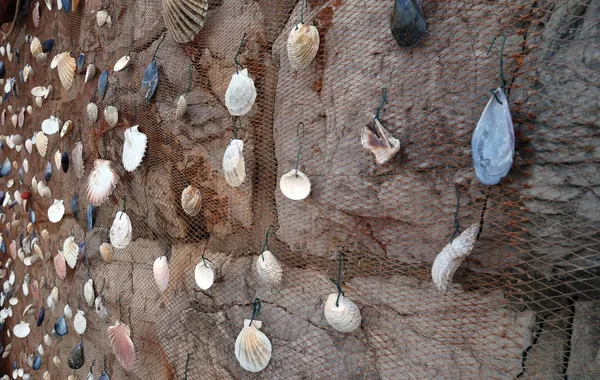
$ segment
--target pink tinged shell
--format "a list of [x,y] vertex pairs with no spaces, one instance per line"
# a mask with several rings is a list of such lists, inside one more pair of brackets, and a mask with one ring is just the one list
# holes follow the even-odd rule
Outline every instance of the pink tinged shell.
[[62,281],[66,276],[66,271],[67,273],[66,266],[66,260],[60,251],[54,259],[54,264],[57,275]]
[[40,18],[39,1],[38,1],[34,7],[32,16],[33,18],[33,22],[35,27],[37,28],[39,25]]
[[114,353],[116,358],[124,369],[130,371],[133,369],[136,361],[135,349],[132,341],[130,337],[130,327],[117,321],[114,326],[109,326],[107,330],[107,334]]
[[155,281],[160,291],[163,292],[167,289],[169,280],[169,268],[167,258],[165,255],[159,257],[154,261],[153,268],[153,272]]
[[34,300],[38,300],[40,296],[39,291],[39,285],[37,280],[33,280],[30,286],[30,290],[33,298]]
[[95,206],[100,206],[112,193],[116,186],[118,179],[116,172],[111,167],[111,161],[108,160],[96,159],[94,163],[94,168],[88,177],[87,188],[87,198],[90,203]]
[[11,255],[13,260],[16,260],[17,256],[16,240],[15,242],[14,239],[10,245],[10,249]]

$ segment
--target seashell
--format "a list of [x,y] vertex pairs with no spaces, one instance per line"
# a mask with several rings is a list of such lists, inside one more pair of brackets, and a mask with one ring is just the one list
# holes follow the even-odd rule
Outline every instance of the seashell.
[[[48,212],[47,211],[49,221],[53,223],[59,223],[62,218],[64,214],[65,210],[63,203],[63,200],[61,200],[55,199],[53,205],[49,207]],[[44,182],[39,182],[42,183]]]
[[52,290],[50,294],[50,295],[56,304],[59,300],[59,291],[57,286],[55,286]]
[[478,122],[472,137],[471,152],[473,159],[473,163],[477,177],[482,184],[490,186],[498,184],[502,178],[506,176],[510,170],[513,160],[514,150],[515,144],[513,124],[508,101],[502,88],[497,88],[487,104]]
[[10,173],[12,166],[9,158],[7,157],[3,162],[0,168],[0,178],[6,176]]
[[[46,119],[42,122],[42,131],[47,135],[52,135],[58,132],[59,130],[59,119],[51,116],[50,118]],[[36,142],[37,144],[37,140],[36,138]]]
[[106,21],[106,25],[109,27],[112,27],[112,18],[109,14]]
[[196,216],[200,212],[202,201],[201,193],[199,189],[192,185],[188,185],[182,192],[181,199],[181,205],[183,209],[187,214],[191,216]]
[[71,57],[69,52],[64,52],[59,55],[57,66],[60,80],[63,87],[68,91],[72,85],[75,73],[76,67],[76,63],[75,58]]
[[431,272],[433,281],[438,291],[445,293],[450,282],[454,274],[463,261],[471,252],[475,244],[479,230],[479,224],[475,223],[457,237],[450,243],[444,247],[442,251],[437,256],[432,266]]
[[390,25],[392,34],[399,46],[404,47],[412,47],[418,44],[425,35],[427,27],[425,19],[423,15],[421,0],[395,0]]
[[87,192],[86,192],[89,203],[94,206],[98,206],[108,199],[108,198],[116,186],[118,179],[116,174],[111,167],[111,162],[107,160],[96,159],[94,163],[94,168],[88,177],[87,188]]
[[28,64],[24,67],[23,72],[23,76],[24,82],[27,82],[29,76],[33,76],[35,73],[32,67]]
[[75,332],[76,330],[77,334],[82,335],[85,333],[87,326],[87,322],[85,318],[84,313],[82,310],[78,310],[74,318],[74,323],[73,321]]
[[26,150],[30,155],[33,149],[33,144],[31,139],[27,139],[25,142],[25,146]]
[[362,128],[361,137],[361,144],[375,155],[376,162],[380,165],[384,164],[398,152],[400,148],[400,142],[388,133],[386,129],[381,124],[378,118],[373,115],[373,124],[368,124]]
[[11,119],[12,123],[14,127],[17,127],[18,121],[18,115],[16,114],[14,114]]
[[36,57],[36,59],[37,63],[41,64],[45,64],[47,61],[47,53],[40,52]]
[[[46,167],[45,174],[45,179],[48,183],[49,182],[52,176],[52,166],[50,162],[48,162]],[[55,162],[57,159],[57,155],[56,153],[58,153],[58,157],[60,157],[60,152],[56,152],[55,154]],[[58,162],[59,164],[61,163],[59,162]]]
[[[74,347],[70,353],[68,360],[68,364],[71,369],[75,370],[79,369],[83,366],[84,362],[84,349],[83,340],[81,340],[81,342]],[[69,1],[71,0],[66,0]]]
[[33,111],[33,109],[31,105],[28,105],[26,109],[27,113],[30,115],[32,115]]
[[93,229],[96,217],[96,209],[93,205],[89,204],[88,203],[86,214],[86,219],[88,230],[88,232],[92,230]]
[[42,49],[44,53],[48,53],[52,51],[55,43],[55,40],[53,39],[46,39],[42,44]]
[[[57,150],[54,155],[54,159],[57,170],[61,168],[61,158],[62,154],[61,154],[60,150]],[[49,182],[49,178],[45,178],[47,179],[45,180]],[[51,177],[51,174],[50,175]]]
[[39,107],[37,108],[41,108],[43,104],[43,102],[42,97],[38,96],[39,97],[36,97],[35,101],[37,106]]
[[40,15],[40,11],[39,7],[40,5],[38,0],[35,5],[33,10],[32,15],[34,25],[36,28],[39,27]]
[[84,286],[84,297],[89,307],[93,307],[95,298],[94,296],[93,281],[90,277],[86,282]]
[[36,58],[37,58],[38,55],[42,53],[42,48],[41,41],[36,37],[34,37],[30,45],[30,51],[33,57]]
[[72,160],[76,178],[81,179],[84,175],[84,169],[83,156],[82,158],[83,152],[83,146],[81,141],[76,143],[76,144],[71,154],[71,158]]
[[180,95],[178,98],[176,105],[176,110],[175,114],[177,119],[181,119],[185,113],[187,109],[187,100],[185,95]]
[[51,380],[51,377],[49,372],[48,370],[44,372],[43,376],[43,380]]
[[324,313],[327,321],[336,331],[347,333],[355,330],[361,325],[361,317],[360,310],[356,304],[343,295],[339,294],[339,302],[337,293],[333,293],[328,296],[324,309]]
[[22,321],[18,324],[13,327],[13,332],[14,336],[21,339],[27,337],[31,331],[29,323]]
[[14,179],[10,179],[7,183],[6,186],[7,188],[11,188],[14,184],[15,180]]
[[63,152],[61,156],[61,167],[64,173],[66,173],[68,172],[69,164],[69,157],[67,152]]
[[98,89],[97,87],[98,96],[100,99],[104,99],[104,97],[108,84],[108,74],[107,70],[104,70],[101,74],[98,83]]
[[[33,362],[32,369],[37,370],[38,370],[41,368],[42,364],[42,357],[39,353],[35,358]],[[22,378],[25,379],[25,377]]]
[[[12,255],[13,260],[16,260],[17,252],[17,245],[15,240],[13,240],[10,245],[11,257]],[[12,278],[11,285],[14,283],[14,274]]]
[[77,194],[74,194],[71,200],[70,204],[72,213],[75,220],[78,220],[79,214],[78,202],[78,198]]
[[130,328],[126,325],[116,321],[115,325],[108,327],[107,334],[117,360],[125,370],[131,371],[135,364],[136,359],[134,346],[130,336]]
[[67,324],[66,323],[64,316],[60,316],[57,320],[54,325],[54,333],[59,337],[65,336],[68,332]]
[[94,78],[96,73],[96,69],[94,64],[90,63],[87,67],[85,76],[84,83],[88,83],[90,81]]
[[[22,128],[24,126],[25,116],[25,108],[22,108],[19,114],[18,115],[18,124],[19,128]],[[23,140],[21,140],[21,144],[14,143],[18,146],[22,145]],[[19,150],[20,149],[16,150],[19,151]]]
[[46,346],[50,347],[52,344],[52,339],[50,335],[49,334],[45,334],[44,339],[43,338],[45,345],[46,343]]
[[44,345],[40,344],[37,349],[38,353],[43,356],[45,351],[44,350],[43,346]]
[[78,244],[74,240],[74,235],[70,235],[63,243],[63,250],[62,254],[64,257],[66,262],[72,270],[74,269],[77,263],[78,256],[79,252],[79,248]]
[[26,173],[28,173],[29,169],[29,164],[27,159],[26,157],[23,161],[22,165],[25,172]]
[[245,164],[243,154],[243,141],[239,139],[232,139],[229,143],[225,151],[223,159],[223,170],[225,179],[231,187],[237,187],[241,185],[245,178]]
[[270,341],[266,335],[259,330],[262,326],[262,321],[245,319],[243,328],[236,339],[235,346],[235,355],[241,367],[250,372],[259,372],[267,366],[270,360],[272,352],[272,346]]
[[132,240],[132,227],[130,219],[128,215],[122,211],[118,211],[114,219],[110,232],[110,240],[113,247],[120,249],[126,248]]
[[155,59],[153,59],[146,69],[143,75],[141,87],[141,92],[144,97],[146,101],[150,101],[157,87],[158,81],[159,80],[157,64]]
[[53,358],[53,362],[56,367],[58,368],[62,368],[62,363],[61,359],[57,356],[54,356]]
[[208,8],[208,0],[162,0],[162,14],[164,22],[172,38],[178,43],[184,43],[192,41],[196,36],[204,24]]
[[283,270],[277,258],[269,251],[267,250],[257,257],[256,267],[259,277],[267,283],[271,285],[277,285],[281,283]]
[[164,255],[159,257],[154,261],[153,266],[153,273],[155,281],[160,292],[164,292],[167,289],[169,280],[169,267],[166,255]]
[[98,113],[98,108],[96,104],[92,102],[89,102],[87,106],[87,116],[89,121],[93,123],[95,123],[97,121]]
[[105,261],[105,262],[109,263],[112,261],[113,253],[112,245],[108,243],[105,242],[100,245],[99,250],[102,257]]
[[96,17],[97,26],[102,27],[106,22],[108,18],[108,12],[104,9],[102,9],[97,12]]
[[108,311],[104,303],[102,296],[97,296],[94,303],[96,312],[101,319],[106,320],[108,317]]
[[35,137],[36,141],[36,148],[41,157],[45,157],[47,151],[48,145],[48,137],[46,136],[44,132],[41,131],[37,133]]
[[60,136],[61,138],[67,135],[72,131],[73,127],[73,123],[71,120],[67,120],[63,125],[60,132]]
[[76,65],[77,69],[77,73],[80,74],[83,72],[83,68],[85,61],[85,55],[84,53],[80,53],[79,57],[77,58]]
[[33,280],[31,284],[31,293],[34,300],[40,299],[39,298],[39,285],[37,280]]
[[253,80],[248,75],[248,69],[244,69],[233,75],[225,94],[225,104],[228,109],[230,114],[234,116],[242,116],[248,113],[252,107],[255,101],[257,95]]
[[315,58],[318,51],[320,42],[319,33],[316,27],[306,25],[302,23],[299,23],[293,27],[289,34],[287,42],[287,51],[289,60],[291,65],[294,70],[301,70],[308,66],[313,60]]
[[309,195],[311,188],[311,184],[309,178],[302,172],[296,169],[292,169],[281,177],[280,182],[280,189],[284,196],[292,200],[300,200],[305,199]]
[[203,290],[207,290],[213,285],[215,276],[212,264],[209,260],[203,259],[196,265],[194,275],[196,284]]
[[73,317],[72,310],[69,304],[67,302],[64,307],[63,314],[66,318],[71,319]]
[[104,110],[104,116],[107,122],[110,126],[111,128],[116,126],[116,125],[118,121],[118,110],[116,107],[109,105]]
[[139,124],[125,130],[122,160],[125,170],[129,172],[133,171],[140,165],[145,153],[147,141],[147,136],[143,133],[138,131]]
[[114,66],[113,70],[114,72],[118,72],[123,70],[129,67],[131,60],[131,56],[127,55],[119,59]]

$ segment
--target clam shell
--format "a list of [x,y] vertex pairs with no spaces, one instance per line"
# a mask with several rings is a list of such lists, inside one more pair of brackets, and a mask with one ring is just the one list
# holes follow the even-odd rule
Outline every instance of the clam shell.
[[35,73],[32,67],[28,64],[24,67],[23,72],[23,76],[24,82],[27,82],[28,80],[29,76],[33,76]]
[[251,319],[244,319],[244,327],[236,338],[235,347],[235,355],[241,367],[250,372],[259,372],[267,366],[270,360],[272,352],[272,346],[270,341],[266,335],[259,330],[262,326],[262,321],[253,320],[250,326]]
[[177,119],[181,119],[185,113],[187,109],[187,99],[185,95],[180,95],[178,98],[176,105],[176,110],[175,114]]
[[356,304],[343,295],[340,295],[338,304],[336,307],[336,301],[338,297],[338,293],[333,293],[328,296],[324,309],[324,313],[327,321],[336,331],[347,333],[355,330],[361,325],[361,317],[360,310]]
[[37,56],[42,53],[42,48],[41,41],[36,37],[34,37],[30,45],[30,51],[33,57],[35,58],[39,57]]
[[100,245],[99,250],[102,257],[105,261],[105,262],[109,263],[112,261],[113,253],[112,245],[108,243],[105,242]]
[[36,148],[40,156],[45,157],[47,151],[48,145],[48,138],[43,131],[41,131],[36,134],[35,138],[36,144]]
[[192,185],[188,185],[182,192],[181,197],[181,205],[183,209],[187,214],[191,216],[196,216],[200,212],[202,201],[201,193],[199,189]]
[[33,149],[33,144],[30,138],[25,141],[25,146],[26,150],[30,155]]
[[47,53],[44,53],[42,52],[37,54],[36,59],[37,63],[41,64],[45,64],[47,61]]
[[124,136],[124,141],[122,159],[123,165],[126,171],[130,172],[135,170],[141,163],[145,153],[147,142],[147,136],[143,133],[138,131],[138,125],[126,129]]
[[60,80],[63,87],[68,91],[72,85],[75,73],[76,67],[76,62],[75,58],[71,57],[69,52],[62,52],[58,57],[57,67],[59,75]]
[[100,9],[96,14],[96,22],[99,27],[102,27],[106,22],[108,18],[108,12],[104,9]]
[[29,169],[29,163],[26,157],[23,161],[22,165],[23,169],[26,172],[24,173],[28,173]]
[[237,187],[241,185],[245,178],[245,164],[243,154],[243,141],[239,139],[232,139],[228,145],[225,151],[222,164],[223,168],[224,178],[231,187]]
[[128,55],[126,56],[124,56],[121,58],[115,63],[113,71],[117,72],[121,71],[125,69],[129,66],[131,61],[131,57]]
[[280,189],[284,196],[292,200],[300,200],[304,199],[309,195],[311,188],[311,184],[309,179],[303,172],[293,169],[283,175],[280,180]]
[[89,102],[86,109],[87,111],[87,117],[90,122],[94,123],[97,121],[98,115],[98,108],[96,104],[92,102]]
[[267,250],[257,257],[256,268],[259,276],[262,280],[271,285],[277,285],[281,283],[283,271],[281,266],[279,262],[275,256],[271,252]]
[[320,42],[319,33],[316,27],[300,23],[293,27],[288,36],[287,45],[288,58],[293,69],[298,70],[302,69],[308,66],[315,57],[318,51]]
[[50,347],[52,344],[52,339],[50,335],[49,334],[45,334],[44,337],[44,344],[46,344],[46,346]]
[[94,168],[91,172],[88,178],[86,194],[89,202],[94,206],[98,206],[108,199],[108,198],[116,186],[118,180],[117,175],[111,167],[111,162],[107,160],[96,159],[94,163]]
[[86,319],[82,310],[78,310],[74,318],[73,324],[74,328],[77,333],[77,334],[82,335],[85,333],[87,327],[87,323]]
[[[65,212],[65,209],[63,204],[63,200],[61,200],[55,199],[53,205],[50,206],[47,213],[49,221],[53,223],[59,223],[62,218]],[[39,182],[42,183],[43,185],[43,182]]]
[[71,159],[75,173],[76,178],[81,179],[84,175],[84,169],[83,156],[82,158],[83,152],[83,146],[81,141],[76,143],[71,155]]
[[155,281],[160,292],[164,292],[167,289],[169,280],[169,269],[167,257],[164,255],[159,257],[154,261],[153,266],[153,273]]
[[77,263],[79,251],[79,247],[77,243],[75,243],[73,234],[64,241],[63,246],[63,255],[67,263],[71,269],[74,269]]
[[66,318],[71,319],[73,317],[72,312],[72,310],[69,304],[68,303],[64,305],[63,314]]
[[192,41],[196,36],[204,24],[208,8],[208,0],[162,0],[162,14],[164,22],[172,38],[178,43],[184,43]]
[[203,259],[196,265],[194,273],[195,281],[200,289],[205,290],[209,289],[213,285],[215,276],[212,264],[209,260]]
[[14,326],[13,331],[14,336],[21,339],[27,337],[31,331],[29,323],[22,321],[22,322]]
[[119,211],[114,218],[112,226],[110,232],[110,240],[113,247],[120,249],[126,248],[132,240],[132,227],[131,222],[129,216],[125,212]]
[[33,107],[30,105],[28,105],[26,111],[27,109],[27,113],[30,115],[34,114],[33,113]]
[[118,122],[118,109],[112,105],[108,105],[104,110],[104,116],[107,122],[111,127],[115,127]]
[[11,119],[12,123],[14,127],[17,127],[18,121],[18,115],[16,114],[14,114]]
[[[59,130],[59,119],[58,119],[54,117],[49,117],[51,118],[45,119],[42,123],[42,128],[43,132],[47,135],[52,135],[58,132]],[[37,144],[37,140],[36,138],[36,142]]]
[[104,304],[104,303],[103,299],[101,295],[97,296],[94,303],[95,305],[95,309],[97,314],[102,320],[106,320],[108,318],[109,314],[108,315],[108,310]]
[[90,63],[87,67],[85,77],[84,83],[88,83],[90,81],[94,78],[96,73],[96,69],[94,64]]
[[133,369],[136,359],[134,346],[130,336],[130,329],[128,326],[117,321],[114,326],[109,326],[107,330],[107,334],[114,353],[118,361],[124,369],[129,371]]
[[479,223],[475,223],[457,237],[450,243],[444,247],[442,251],[437,256],[432,266],[431,272],[433,281],[438,291],[445,293],[454,274],[463,261],[471,252],[475,244],[479,230]]
[[257,95],[253,80],[248,75],[248,69],[244,69],[233,75],[225,94],[225,103],[231,115],[236,116],[242,116],[248,113],[251,109],[255,101]]
[[376,162],[380,165],[384,164],[398,152],[400,148],[400,142],[388,133],[386,129],[381,124],[379,120],[373,116],[373,124],[368,124],[362,128],[361,137],[361,144],[375,155]]
[[89,307],[92,307],[94,304],[95,296],[93,286],[93,281],[92,279],[88,279],[85,284],[84,287],[84,297]]

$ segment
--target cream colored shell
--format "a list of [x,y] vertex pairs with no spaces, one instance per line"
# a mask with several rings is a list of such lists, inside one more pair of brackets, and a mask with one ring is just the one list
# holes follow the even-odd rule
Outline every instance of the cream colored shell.
[[84,297],[88,306],[91,307],[94,305],[95,296],[93,286],[93,281],[90,277],[90,279],[88,279],[84,285]]
[[293,69],[298,70],[305,68],[313,61],[318,51],[320,42],[319,33],[316,27],[300,23],[293,27],[288,36],[287,45],[288,58]]
[[303,172],[293,169],[283,175],[280,180],[280,190],[282,191],[283,195],[292,200],[300,200],[304,199],[309,195],[311,188],[311,184],[309,179]]
[[92,123],[96,123],[98,116],[98,107],[95,103],[91,102],[89,102],[86,107],[87,115],[88,120]]
[[36,58],[43,51],[42,47],[41,42],[37,37],[34,37],[30,45],[30,51],[33,57]]
[[113,249],[111,244],[105,242],[104,241],[99,248],[100,253],[105,262],[109,263],[112,261],[113,253]]
[[126,171],[131,172],[135,170],[141,163],[146,150],[147,140],[147,136],[143,133],[138,131],[139,124],[125,130],[124,137],[124,142],[122,156],[122,162]]
[[373,116],[374,127],[378,134],[374,133],[371,125],[362,127],[361,138],[361,144],[375,155],[376,162],[380,165],[384,164],[398,152],[400,148],[400,142],[388,133],[386,129],[381,124],[379,120]]
[[222,167],[223,167],[224,178],[231,187],[237,187],[241,185],[245,178],[245,164],[243,154],[243,140],[238,139],[231,140],[226,149],[224,154]]
[[162,0],[162,14],[165,25],[171,36],[177,43],[184,43],[192,41],[196,36],[204,24],[208,8],[208,0]]
[[96,22],[99,27],[101,27],[106,23],[109,16],[108,12],[104,9],[100,9],[96,14]]
[[68,264],[71,269],[74,269],[77,263],[79,251],[79,247],[77,243],[75,243],[73,234],[64,240],[63,247],[63,255],[67,264]]
[[119,116],[118,115],[118,109],[112,105],[108,105],[104,110],[104,116],[107,122],[111,127],[115,127],[118,121]]
[[122,57],[115,63],[113,70],[113,71],[118,72],[123,70],[127,68],[130,64],[131,60],[131,56],[127,55]]
[[257,257],[256,266],[258,274],[261,279],[267,283],[271,285],[277,285],[281,283],[283,271],[281,266],[279,262],[275,256],[271,252],[267,250]]
[[130,219],[128,215],[122,211],[118,211],[114,219],[110,232],[110,237],[111,243],[115,248],[122,249],[128,246],[132,239],[132,227]]
[[85,314],[82,310],[78,310],[74,318],[73,324],[75,330],[79,335],[83,335],[85,332],[87,327],[87,323],[86,319],[84,315]]
[[59,55],[57,66],[58,71],[60,80],[63,87],[68,91],[72,85],[75,73],[76,67],[76,62],[75,58],[71,57],[69,52],[64,52]]
[[361,325],[361,317],[360,310],[356,304],[343,295],[339,295],[339,302],[337,293],[333,293],[328,296],[324,309],[324,313],[327,321],[337,331],[345,333],[354,331]]
[[[47,213],[49,221],[53,223],[59,223],[62,218],[64,214],[65,210],[63,203],[63,200],[61,200],[55,199],[53,205],[50,206]],[[39,185],[39,184],[43,184],[43,182],[39,182],[38,184],[38,192],[42,193],[46,190],[43,187],[41,192],[40,190]]]
[[45,157],[47,151],[48,145],[48,137],[43,133],[45,132],[41,131],[36,134],[35,138],[36,144],[36,148],[41,157]]
[[100,206],[105,201],[106,201],[116,186],[118,179],[116,172],[111,167],[111,162],[107,160],[96,159],[94,163],[94,168],[88,178],[86,195],[90,203],[95,206]]
[[213,285],[215,276],[213,267],[212,263],[208,260],[204,259],[205,260],[200,260],[200,262],[196,265],[194,273],[195,281],[200,289],[205,290],[209,289]]
[[78,141],[75,146],[71,154],[71,160],[74,170],[76,178],[81,179],[83,178],[84,174],[83,150],[82,141]]
[[250,372],[259,372],[266,368],[271,358],[272,352],[272,346],[270,341],[266,335],[259,330],[262,326],[262,321],[245,319],[243,328],[236,339],[235,346],[235,355],[241,367]]
[[185,95],[180,95],[177,100],[176,105],[176,110],[175,114],[177,119],[181,119],[185,113],[187,109],[187,99]]
[[253,80],[249,77],[247,69],[244,69],[233,75],[225,94],[225,104],[230,114],[234,116],[242,116],[248,113],[251,109],[255,101],[257,94]]
[[154,261],[153,266],[153,275],[157,286],[160,292],[164,292],[167,289],[169,280],[169,267],[167,257],[164,255],[159,257]]
[[191,216],[195,216],[199,213],[201,209],[202,199],[200,190],[193,185],[189,185],[182,191],[181,198],[181,205],[183,209],[186,213]]
[[84,82],[87,83],[92,80],[95,76],[96,72],[96,69],[94,64],[90,63],[91,64],[88,64],[86,71]]

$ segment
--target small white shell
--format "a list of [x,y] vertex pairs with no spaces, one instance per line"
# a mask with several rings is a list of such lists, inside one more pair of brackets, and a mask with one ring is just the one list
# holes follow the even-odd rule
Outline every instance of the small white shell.
[[267,283],[271,285],[277,285],[281,283],[283,271],[281,266],[279,262],[275,256],[271,252],[267,250],[262,253],[257,259],[256,266],[259,277]]
[[87,106],[87,116],[89,121],[93,123],[95,123],[97,121],[98,113],[98,108],[96,104],[92,102],[89,102]]
[[93,281],[90,277],[86,282],[84,286],[84,297],[89,307],[91,307],[94,305],[94,301],[95,297],[94,296]]
[[187,109],[187,100],[185,95],[180,95],[178,98],[176,105],[176,110],[175,114],[177,119],[181,119],[185,113]]
[[108,18],[108,12],[104,9],[102,9],[98,11],[96,15],[96,21],[98,26],[101,27],[105,24]]
[[[49,207],[48,212],[47,211],[49,221],[53,223],[59,223],[62,218],[65,212],[65,209],[63,204],[63,200],[61,200],[55,199],[53,205]],[[43,184],[43,182],[39,182],[38,185],[39,187],[39,184]],[[46,189],[42,189],[43,192]],[[40,190],[38,187],[38,191]]]
[[23,161],[22,166],[25,173],[28,173],[29,171],[29,163],[26,157]]
[[90,81],[94,78],[96,73],[96,69],[94,64],[90,63],[87,67],[84,83],[88,83]]
[[59,290],[57,286],[54,286],[50,294],[51,298],[53,299],[54,303],[57,303],[59,300]]
[[253,80],[248,75],[248,69],[243,69],[243,70],[233,75],[225,94],[225,104],[232,116],[242,116],[248,113],[252,107],[255,101],[257,95]]
[[118,122],[119,115],[118,114],[118,109],[112,105],[108,105],[104,110],[104,116],[107,122],[111,127],[115,127]]
[[226,148],[223,159],[223,165],[224,178],[231,187],[237,187],[241,185],[245,178],[245,164],[243,154],[243,141],[239,139],[232,139]]
[[287,42],[287,52],[290,63],[293,69],[298,70],[302,69],[308,66],[315,57],[318,51],[320,42],[319,33],[316,27],[299,23],[293,27],[289,34]]
[[336,302],[338,298],[338,293],[333,293],[328,296],[324,309],[324,313],[327,321],[336,331],[347,333],[355,330],[361,325],[361,317],[360,310],[356,304],[343,295],[339,295],[339,300],[336,307]]
[[192,185],[188,185],[182,192],[181,199],[181,205],[183,209],[187,214],[191,216],[195,216],[199,213],[201,209],[202,199],[201,193],[199,189]]
[[60,368],[62,367],[62,363],[61,359],[57,356],[55,356],[53,357],[53,361],[54,365],[58,368]]
[[117,72],[121,71],[125,69],[130,65],[131,57],[128,55],[126,55],[119,59],[114,66],[113,72]]
[[293,169],[283,175],[280,180],[280,188],[284,196],[292,200],[300,200],[304,199],[309,195],[311,188],[311,184],[309,179],[303,172]]
[[35,99],[36,105],[39,107],[37,108],[41,108],[43,104],[43,100],[41,96],[37,96]]
[[30,115],[34,114],[33,113],[33,107],[30,105],[28,105],[26,109],[27,113]]
[[64,307],[63,314],[65,317],[66,318],[70,319],[73,317],[72,310],[69,304],[67,302]]
[[33,149],[33,144],[31,139],[27,139],[25,142],[25,146],[26,150],[29,154],[31,154]]
[[44,350],[43,346],[41,343],[39,346],[38,344],[37,350],[40,355],[43,356],[45,351]]
[[125,130],[122,159],[123,165],[126,171],[131,172],[135,170],[141,163],[145,153],[147,142],[147,136],[143,133],[138,131],[139,124]]
[[200,289],[205,290],[209,289],[213,285],[215,276],[214,275],[214,271],[211,262],[206,259],[202,260],[196,265],[194,274],[196,283]]
[[96,312],[101,319],[105,320],[107,319],[109,315],[108,310],[104,304],[104,303],[103,299],[101,295],[97,296],[94,303]]
[[165,255],[159,257],[154,261],[153,266],[153,273],[155,281],[160,292],[164,292],[167,289],[169,280],[169,268],[167,258]]
[[61,169],[61,164],[62,152],[59,151],[61,150],[57,150],[54,155],[55,165],[57,169],[57,171]]
[[78,310],[74,318],[73,322],[75,331],[80,335],[82,335],[86,332],[87,323],[86,319],[82,310]]
[[116,186],[118,179],[116,172],[111,167],[111,161],[107,160],[96,159],[94,163],[94,168],[88,177],[87,188],[87,192],[86,192],[88,200],[93,206],[100,206],[105,201],[106,201]]
[[388,133],[386,129],[381,124],[378,119],[373,116],[373,121],[374,125],[372,124],[367,125],[362,128],[361,137],[361,144],[375,155],[376,162],[380,165],[384,164],[398,152],[400,148],[400,142]]
[[45,334],[44,338],[44,342],[46,345],[46,346],[50,347],[52,344],[52,339],[50,335],[49,334]]
[[[58,132],[59,130],[59,119],[51,116],[50,118],[46,119],[42,122],[42,128],[43,132],[47,135],[52,135]],[[37,140],[36,138],[36,142],[37,144]]]
[[253,320],[250,326],[251,319],[244,319],[244,327],[236,338],[235,347],[235,355],[241,367],[250,372],[259,372],[267,366],[270,360],[272,352],[272,346],[270,341],[266,335],[259,330],[262,326],[262,321]]
[[74,269],[77,263],[78,256],[79,252],[79,246],[75,243],[73,234],[64,241],[63,246],[63,255],[67,263],[71,269]]
[[13,331],[15,337],[20,338],[24,338],[28,336],[30,332],[30,327],[29,323],[23,321],[17,325],[14,326]]
[[125,212],[119,211],[116,215],[114,219],[110,232],[110,236],[111,244],[116,248],[122,249],[127,247],[132,239],[132,227],[131,222],[129,216]]

